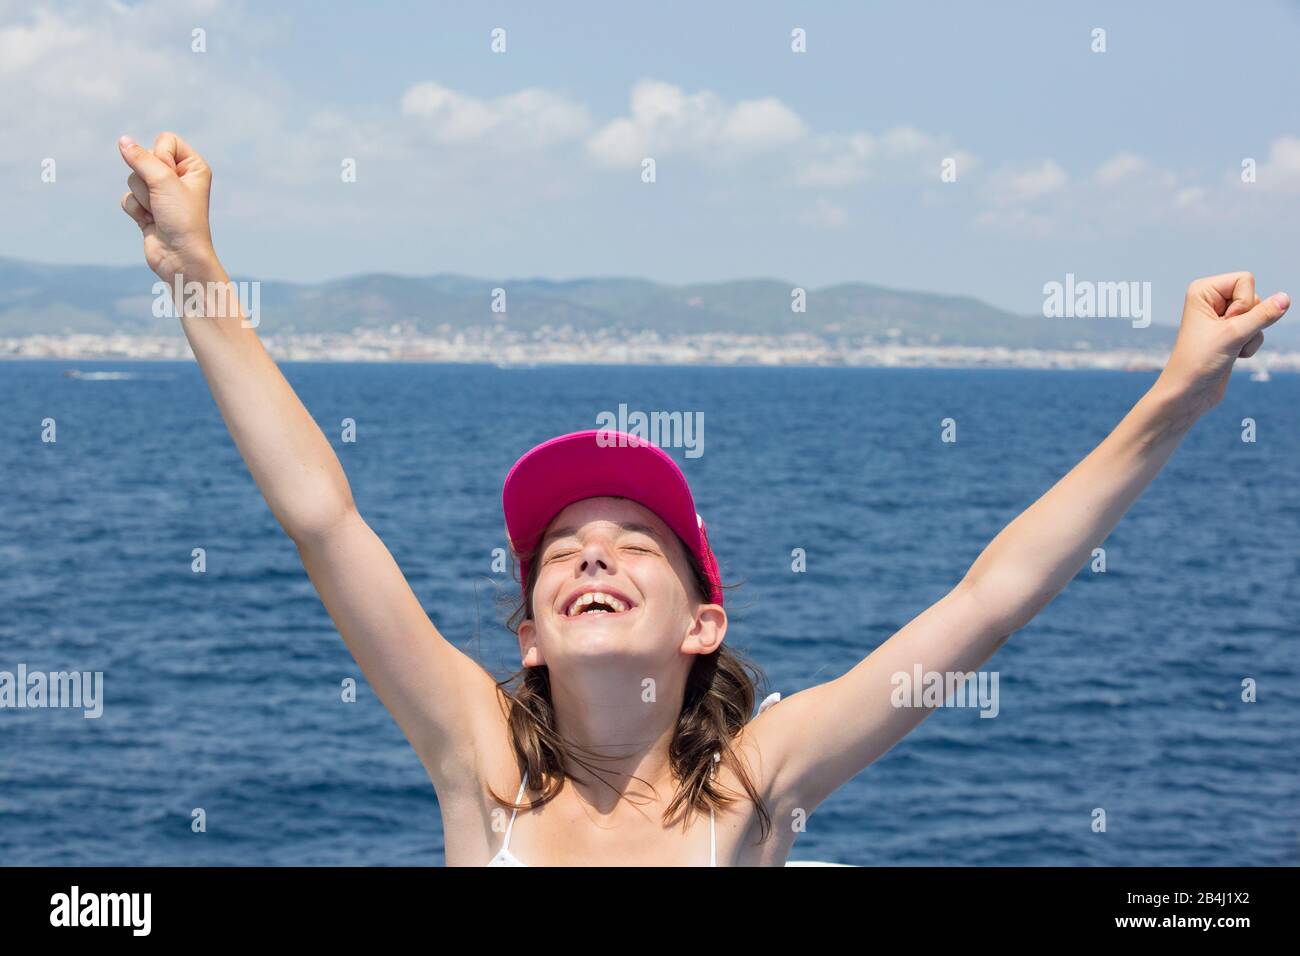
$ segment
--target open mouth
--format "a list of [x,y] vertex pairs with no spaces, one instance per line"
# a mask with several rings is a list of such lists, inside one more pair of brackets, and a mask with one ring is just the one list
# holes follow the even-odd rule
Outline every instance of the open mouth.
[[632,609],[633,605],[625,599],[606,591],[590,591],[579,595],[571,600],[565,609],[564,616],[568,618],[607,614],[620,614]]

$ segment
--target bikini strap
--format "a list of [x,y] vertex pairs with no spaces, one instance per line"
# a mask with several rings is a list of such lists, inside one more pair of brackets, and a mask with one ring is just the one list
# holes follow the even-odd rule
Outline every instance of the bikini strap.
[[710,867],[717,867],[716,841],[714,815],[714,809],[710,805],[710,839],[711,843],[710,854]]
[[[518,812],[518,806],[514,807],[511,818],[507,828],[502,846],[502,851],[508,850],[510,840],[514,823]],[[515,802],[516,805],[520,803],[525,792],[527,783],[527,773],[525,772],[522,777],[520,787]]]

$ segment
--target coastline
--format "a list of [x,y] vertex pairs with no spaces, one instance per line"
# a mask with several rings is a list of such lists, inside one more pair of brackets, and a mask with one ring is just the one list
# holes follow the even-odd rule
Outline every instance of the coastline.
[[[715,333],[667,337],[652,333],[601,334],[576,341],[535,336],[462,333],[450,336],[425,336],[361,329],[351,334],[263,335],[264,346],[276,361],[335,362],[394,362],[495,365],[503,369],[553,365],[878,367],[883,368],[1007,368],[1077,370],[1160,371],[1168,356],[1168,350],[1110,349],[1106,350],[1017,348],[998,346],[916,345],[842,339],[832,340],[804,334],[780,337]],[[0,360],[183,361],[194,359],[185,336],[94,335],[81,333],[0,338]],[[1264,352],[1250,359],[1238,359],[1235,372],[1300,372],[1300,351]]]

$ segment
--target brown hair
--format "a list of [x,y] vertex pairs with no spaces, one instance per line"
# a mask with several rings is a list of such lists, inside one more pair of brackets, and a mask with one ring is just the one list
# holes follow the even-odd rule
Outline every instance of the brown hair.
[[[690,806],[702,811],[729,806],[736,798],[725,795],[713,776],[714,754],[733,771],[759,813],[762,842],[771,830],[771,818],[743,762],[731,747],[732,740],[752,717],[757,687],[766,681],[760,668],[724,643],[714,653],[697,655],[688,676],[681,710],[669,749],[669,762],[674,777],[682,782],[677,793],[663,814],[665,823]],[[517,804],[500,796],[489,787],[489,795],[500,805],[514,809],[538,808],[556,797],[572,767],[580,766],[614,789],[590,763],[604,758],[564,738],[556,731],[548,668],[544,666],[524,667],[496,683],[507,702],[507,718],[512,745],[523,772],[543,794],[536,802]],[[532,618],[532,595],[541,561],[530,561],[529,574],[506,625],[516,635],[521,622]],[[698,600],[705,601],[711,589],[690,551],[682,545],[693,574]],[[512,577],[518,582],[519,556],[512,554]]]

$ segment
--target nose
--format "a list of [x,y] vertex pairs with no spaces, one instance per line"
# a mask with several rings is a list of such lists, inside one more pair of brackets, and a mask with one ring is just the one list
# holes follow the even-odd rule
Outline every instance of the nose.
[[614,550],[605,539],[604,535],[598,534],[589,537],[581,548],[579,568],[580,572],[585,573],[613,572],[615,568]]

